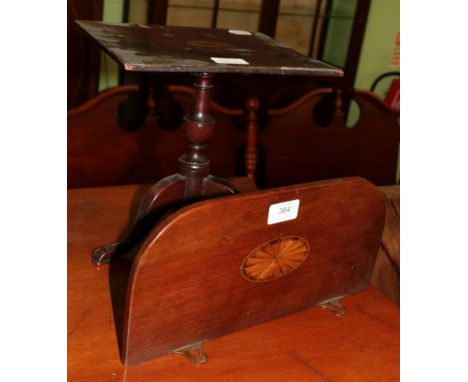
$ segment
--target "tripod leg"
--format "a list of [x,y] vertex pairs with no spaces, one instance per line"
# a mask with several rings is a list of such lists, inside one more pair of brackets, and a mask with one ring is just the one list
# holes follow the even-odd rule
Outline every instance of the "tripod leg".
[[127,236],[118,242],[111,243],[94,249],[91,256],[92,262],[98,265],[104,264],[123,255],[136,244],[145,235],[149,228],[148,219],[154,220],[163,216],[169,208],[177,206],[184,202],[185,194],[185,188],[186,178],[179,174],[175,174],[159,181],[150,188],[145,195],[139,207],[132,227]]

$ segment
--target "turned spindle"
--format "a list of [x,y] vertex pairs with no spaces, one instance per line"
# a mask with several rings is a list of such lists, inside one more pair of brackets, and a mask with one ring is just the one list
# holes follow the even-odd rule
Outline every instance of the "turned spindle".
[[257,129],[258,131],[257,122],[257,114],[259,107],[259,102],[256,97],[250,96],[246,102],[247,114],[247,138],[245,154],[245,165],[247,176],[251,179],[255,179],[255,173],[257,165]]

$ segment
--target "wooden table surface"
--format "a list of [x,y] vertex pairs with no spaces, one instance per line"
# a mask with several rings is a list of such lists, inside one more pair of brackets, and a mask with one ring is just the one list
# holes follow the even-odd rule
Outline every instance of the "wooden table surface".
[[193,365],[180,355],[170,355],[125,368],[121,363],[119,357],[117,328],[121,326],[122,304],[130,261],[124,258],[116,263],[98,268],[90,262],[91,250],[101,244],[113,241],[121,235],[129,218],[147,186],[126,186],[92,189],[69,190],[68,234],[68,381],[316,381],[350,382],[355,381],[399,381],[399,309],[375,289],[371,288],[357,295],[342,299],[348,311],[347,316],[339,317],[318,308],[313,308],[210,341],[203,346],[210,358],[206,364],[199,366]]
[[305,56],[261,33],[220,29],[190,27],[112,23],[92,21],[76,21],[79,27],[92,38],[113,58],[128,71],[208,73],[247,73],[293,75],[329,76],[333,77],[342,76],[344,72],[337,67]]

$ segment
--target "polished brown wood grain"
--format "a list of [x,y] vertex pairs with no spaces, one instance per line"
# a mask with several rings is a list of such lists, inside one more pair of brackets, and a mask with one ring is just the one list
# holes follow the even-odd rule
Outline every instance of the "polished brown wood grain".
[[[122,359],[126,366],[166,354],[178,348],[216,337],[310,307],[322,301],[358,292],[366,288],[370,280],[382,232],[385,214],[384,197],[377,188],[363,179],[352,178],[298,185],[284,188],[213,199],[186,207],[158,224],[145,240],[133,264],[129,283],[123,337]],[[241,268],[246,256],[267,241],[290,236],[300,236],[310,245],[310,254],[294,271],[266,283],[253,283],[242,277]],[[296,199],[300,199],[299,214],[296,219],[274,224],[266,224],[270,205]]]
[[[259,181],[261,187],[273,187],[344,176],[359,176],[367,179],[378,185],[394,184],[396,179],[397,163],[399,148],[399,111],[392,109],[386,105],[372,93],[364,90],[355,90],[353,97],[360,109],[360,117],[356,125],[351,128],[346,126],[342,109],[336,107],[330,120],[321,127],[316,119],[315,114],[324,100],[337,98],[332,88],[322,88],[306,94],[295,102],[281,109],[269,110],[270,121],[264,128],[259,130],[258,142],[263,152],[262,165],[259,169]],[[342,107],[339,99],[334,104]]]
[[343,317],[337,317],[318,308],[313,308],[212,340],[203,345],[209,356],[209,362],[199,367],[187,362],[182,356],[170,355],[125,368],[120,362],[118,340],[120,333],[115,329],[121,325],[123,302],[131,259],[122,258],[115,263],[97,268],[89,262],[89,251],[99,243],[118,240],[147,185],[68,190],[68,381],[81,381],[137,382],[154,380],[163,381],[294,381],[393,382],[399,379],[399,309],[373,288],[342,300],[349,313]]
[[385,224],[380,246],[375,265],[371,282],[375,286],[387,297],[399,306],[400,304],[400,185],[380,187],[385,196],[387,210]]

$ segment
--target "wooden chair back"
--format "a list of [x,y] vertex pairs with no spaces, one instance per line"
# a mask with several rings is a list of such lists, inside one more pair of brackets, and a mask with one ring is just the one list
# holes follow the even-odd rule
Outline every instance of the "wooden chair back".
[[258,139],[261,156],[259,161],[260,186],[273,187],[338,177],[353,176],[363,177],[379,185],[394,184],[396,180],[397,163],[399,148],[399,112],[390,108],[372,93],[362,90],[355,90],[353,98],[360,107],[360,116],[355,126],[351,128],[346,126],[339,92],[336,101],[335,111],[331,120],[326,126],[322,127],[317,123],[314,113],[325,97],[333,96],[333,88],[321,88],[308,93],[295,102],[284,108],[268,111],[270,120],[266,127],[259,130]]

